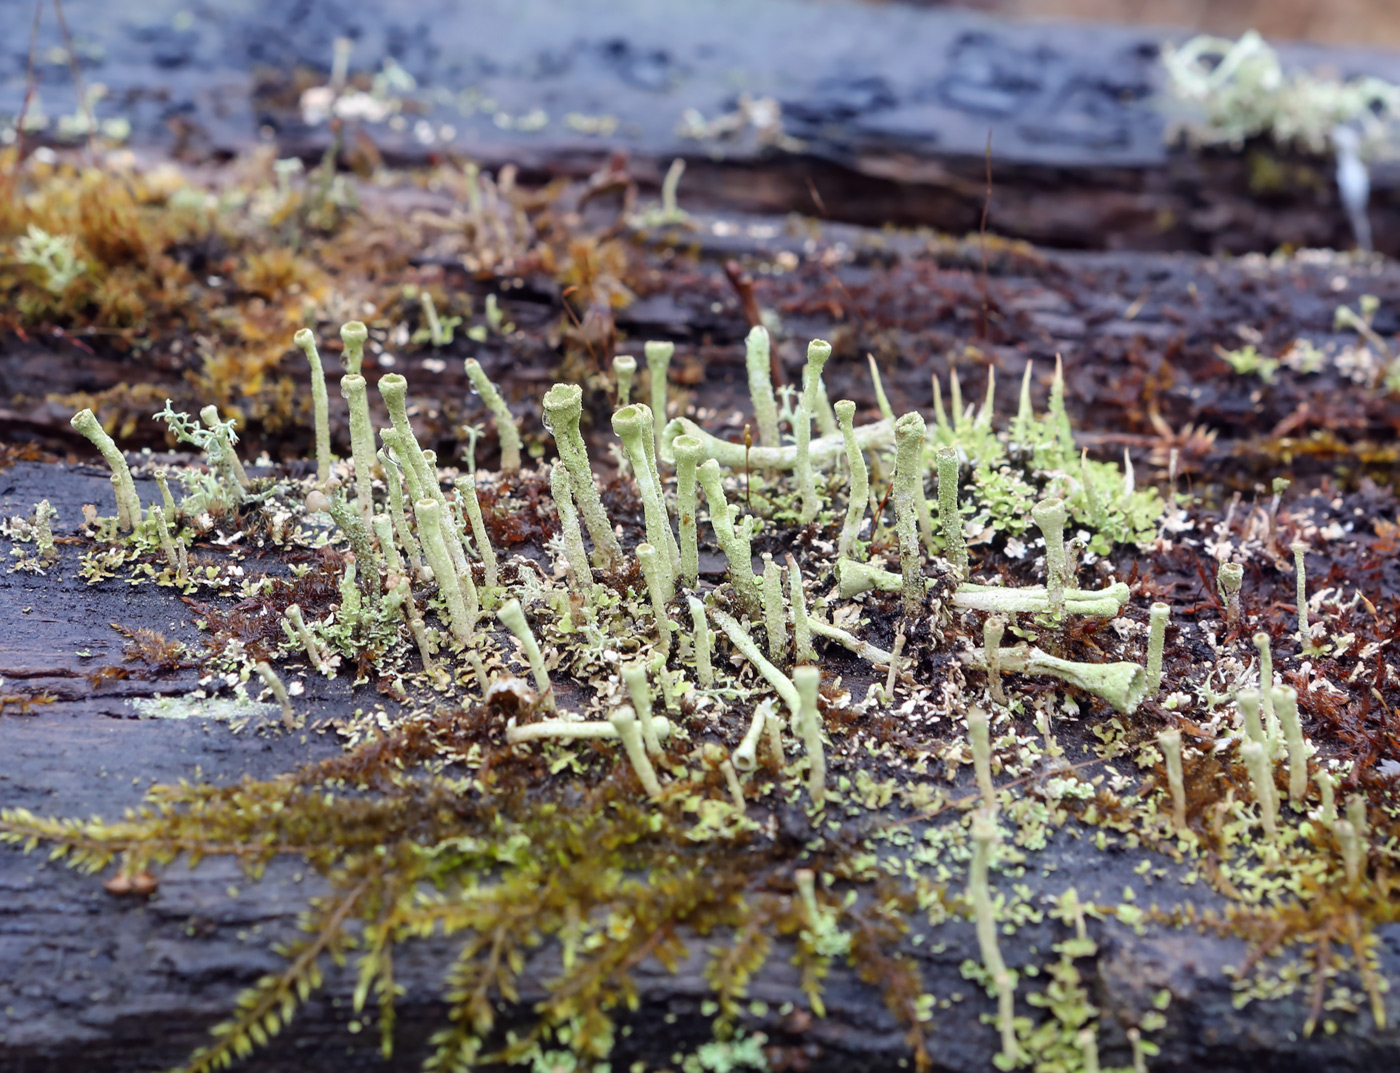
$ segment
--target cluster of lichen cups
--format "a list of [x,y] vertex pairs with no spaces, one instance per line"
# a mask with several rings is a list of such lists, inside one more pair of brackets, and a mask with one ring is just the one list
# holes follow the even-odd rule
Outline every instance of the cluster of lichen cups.
[[[720,765],[733,809],[744,816],[747,776],[766,747],[776,770],[802,774],[813,809],[822,809],[829,793],[815,636],[837,643],[889,675],[866,696],[866,707],[889,701],[902,667],[905,632],[922,619],[933,637],[958,613],[982,614],[982,643],[957,653],[965,666],[985,673],[991,703],[1008,707],[1007,674],[1050,675],[1129,714],[1161,685],[1167,605],[1152,605],[1145,667],[1134,662],[1084,663],[1053,656],[1031,643],[1001,644],[1018,615],[1054,629],[1077,617],[1113,618],[1125,607],[1130,591],[1121,581],[1096,590],[1079,589],[1064,536],[1069,513],[1062,498],[1047,495],[1029,513],[1045,544],[1046,584],[1014,587],[973,583],[959,494],[961,400],[956,391],[951,424],[938,396],[936,436],[917,411],[894,418],[876,382],[884,417],[857,428],[853,401],[828,402],[821,377],[830,345],[813,341],[792,417],[793,443],[782,444],[765,330],[755,328],[747,340],[747,366],[759,443],[739,445],[716,438],[685,417],[666,421],[668,344],[647,344],[651,404],[629,402],[636,360],[616,359],[618,406],[611,419],[641,501],[645,539],[632,549],[650,606],[649,635],[638,659],[616,662],[631,704],[618,703],[606,719],[587,719],[557,708],[546,659],[528,617],[543,612],[607,646],[592,600],[605,596],[596,576],[619,577],[629,556],[602,501],[582,433],[583,393],[577,385],[555,384],[543,398],[543,423],[558,450],[548,478],[560,525],[557,571],[582,598],[581,606],[506,592],[471,477],[444,492],[435,456],[420,446],[408,416],[406,379],[391,372],[377,384],[392,424],[375,438],[361,363],[367,332],[357,321],[342,328],[352,458],[344,465],[331,455],[325,374],[310,331],[296,333],[311,366],[318,477],[305,498],[307,513],[328,513],[352,550],[333,623],[307,623],[296,605],[286,609],[287,649],[333,675],[329,638],[406,631],[439,689],[471,681],[487,700],[504,690],[529,694],[535,717],[512,718],[504,729],[508,742],[617,740],[646,795],[663,803],[689,785],[666,748],[683,725],[653,712],[653,678],[675,716],[676,671],[702,692],[716,686],[713,626],[768,685],[790,718],[778,718],[773,698],[756,702],[748,730]],[[849,481],[846,510],[820,524],[840,524],[833,595],[808,606],[812,584],[792,554],[754,569],[753,542],[763,523],[728,498],[725,469],[767,483],[773,502],[788,501],[799,525],[819,520],[836,470],[844,461]],[[987,712],[973,705],[966,716],[981,805],[971,821],[973,852],[968,892],[989,987],[997,997],[1005,1066],[1021,1060],[1011,1025],[1016,978],[1001,959],[987,875],[998,832]],[[1262,693],[1238,698],[1248,737],[1240,753],[1255,780],[1263,827],[1272,833],[1279,808],[1271,796],[1273,760],[1287,752],[1294,807],[1307,797],[1307,754],[1292,690],[1276,689],[1268,672]],[[835,599],[851,600],[870,590],[899,593],[903,621],[892,652],[880,648],[835,624]],[[881,518],[871,511],[868,455],[893,447],[892,507],[899,571],[865,560]],[[140,526],[142,508],[124,458],[88,410],[73,419],[111,464],[121,530]],[[518,642],[532,682],[490,680],[480,656],[496,637],[482,625],[491,612]],[[466,373],[497,421],[505,473],[520,469],[521,436],[509,409],[477,363],[468,359]],[[1347,854],[1349,875],[1360,871],[1364,803],[1339,820],[1331,803],[1332,781],[1325,773],[1317,780],[1325,819]],[[1169,729],[1160,738],[1174,825],[1186,834],[1180,733]],[[203,415],[231,496],[248,484],[230,435],[213,413]],[[727,583],[702,590],[699,557],[702,493],[713,539],[727,562]],[[175,570],[185,571],[184,547],[170,543],[177,509],[168,494],[147,516]],[[1237,570],[1221,569],[1221,595],[1231,624],[1239,617]],[[437,589],[430,608],[448,635],[430,627],[413,585],[429,582]],[[291,702],[271,666],[255,666],[291,720]],[[1028,370],[1018,421],[1029,427]],[[693,629],[681,629],[672,608],[684,609]],[[785,493],[780,474],[791,471],[796,488]],[[663,466],[675,470],[669,496]],[[1064,391],[1058,369],[1052,399]],[[925,487],[933,477],[936,505]]]

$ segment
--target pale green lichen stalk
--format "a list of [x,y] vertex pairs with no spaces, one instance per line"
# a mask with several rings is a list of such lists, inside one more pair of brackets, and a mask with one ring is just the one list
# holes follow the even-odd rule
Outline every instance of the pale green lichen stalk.
[[536,688],[544,705],[553,708],[554,702],[552,687],[541,651],[525,616],[519,600],[512,598],[502,605],[497,612],[497,618],[519,641],[527,659]]
[[995,909],[990,892],[989,873],[992,851],[999,838],[999,832],[993,815],[979,811],[972,818],[973,853],[969,873],[968,896],[973,906],[976,930],[983,967],[989,977],[998,999],[997,1021],[1002,1041],[1002,1051],[998,1058],[998,1068],[1011,1069],[1021,1062],[1023,1056],[1015,1037],[1014,1010],[1015,978],[1004,963],[999,947]]
[[838,544],[838,555],[843,558],[855,555],[859,542],[859,533],[862,526],[869,496],[869,473],[862,453],[856,439],[853,420],[857,404],[850,400],[841,400],[835,404],[834,410],[843,438],[850,475],[850,482],[847,512]]
[[769,657],[776,663],[784,663],[787,653],[787,640],[786,615],[783,601],[782,578],[782,567],[775,562],[770,553],[763,553],[764,568],[761,585],[764,614],[764,623]]
[[594,582],[572,491],[571,477],[562,461],[556,461],[551,468],[551,492],[559,516],[561,535],[565,558],[577,584],[585,591],[590,591]]
[[752,568],[751,543],[746,522],[736,526],[733,522],[724,492],[719,464],[712,457],[698,467],[697,475],[710,507],[711,524],[717,541],[728,562],[731,581],[750,615],[756,615],[760,607],[760,586]]
[[487,588],[496,588],[498,584],[498,561],[485,524],[476,489],[474,479],[469,475],[459,486],[458,491],[462,498],[467,516],[471,526],[474,539],[484,567],[484,583]]
[[921,608],[925,589],[917,528],[918,484],[922,482],[924,441],[926,429],[923,417],[915,411],[901,416],[895,423],[896,458],[892,497],[894,502],[902,575],[903,610],[906,616],[915,616]]
[[674,591],[674,583],[671,578],[669,568],[662,552],[648,542],[637,545],[636,555],[644,576],[651,602],[657,633],[658,648],[663,655],[669,654],[671,646],[671,631],[666,606]]
[[662,788],[649,758],[636,715],[631,707],[624,705],[611,716],[610,721],[622,741],[629,760],[648,796],[654,800],[662,796]]
[[1046,549],[1047,573],[1047,592],[1052,613],[1058,614],[1063,612],[1065,591],[1068,586],[1069,574],[1064,542],[1064,530],[1067,514],[1063,501],[1054,497],[1037,502],[1031,511],[1032,519],[1042,532]]
[[1276,833],[1277,802],[1271,763],[1267,747],[1259,742],[1249,741],[1240,745],[1240,754],[1250,775],[1256,800],[1259,807],[1261,823],[1266,837],[1272,839]]
[[754,326],[746,337],[746,365],[750,395],[759,434],[759,442],[763,447],[780,448],[777,405],[773,390],[771,362],[770,340],[767,330],[761,326]]
[[361,321],[351,321],[343,324],[340,333],[343,344],[343,359],[347,375],[361,375],[364,347],[368,337],[367,327]]
[[576,385],[558,383],[550,388],[543,400],[546,427],[554,436],[560,457],[569,472],[571,490],[594,545],[596,564],[607,570],[615,569],[621,563],[622,551],[602,503],[594,479],[579,425],[582,412],[582,389]]
[[352,458],[354,463],[357,510],[366,526],[372,525],[373,509],[373,469],[376,456],[374,432],[369,410],[366,379],[360,374],[348,374],[341,378],[340,391],[348,403]]
[[616,355],[611,362],[614,373],[617,402],[617,408],[623,408],[630,404],[631,389],[637,368],[637,363],[635,357],[628,355]]
[[1300,542],[1290,545],[1295,558],[1296,586],[1296,600],[1298,619],[1298,634],[1299,642],[1305,649],[1311,647],[1311,634],[1308,619],[1308,605],[1306,589],[1305,555],[1307,548],[1306,544]]
[[496,386],[489,378],[476,359],[469,358],[464,361],[465,371],[471,385],[495,420],[500,445],[502,473],[514,473],[520,471],[522,440],[515,419]]
[[1225,609],[1225,619],[1227,626],[1232,628],[1239,624],[1241,617],[1240,593],[1242,588],[1243,574],[1243,564],[1232,562],[1221,562],[1217,572],[1217,587]]
[[697,684],[702,688],[710,688],[713,684],[713,669],[711,657],[711,633],[709,629],[704,605],[696,596],[687,594],[687,602],[692,620],[692,634],[696,663]]
[[958,458],[956,448],[944,447],[937,452],[938,488],[940,511],[940,522],[945,544],[945,554],[961,578],[966,578],[969,572],[968,557],[962,531],[962,523],[958,505]]
[[967,723],[975,776],[983,802],[983,809],[994,816],[998,808],[994,783],[992,778],[989,718],[987,712],[979,706],[975,705],[968,710]]
[[635,662],[623,668],[622,677],[627,688],[640,723],[642,734],[648,753],[652,755],[659,755],[661,751],[660,741],[655,731],[652,719],[652,706],[653,702],[646,664],[639,662]]
[[1004,706],[1009,703],[1001,682],[1001,665],[1000,646],[1008,620],[1002,615],[989,615],[983,623],[984,658],[987,669],[989,692],[994,702]]
[[1186,798],[1183,779],[1181,734],[1179,729],[1171,728],[1158,733],[1158,742],[1164,758],[1172,804],[1172,820],[1176,830],[1184,832],[1187,828]]
[[644,344],[644,355],[648,366],[650,381],[650,403],[654,424],[654,452],[660,453],[662,432],[667,420],[668,388],[668,370],[675,348],[674,343],[662,341],[649,341]]
[[805,665],[794,668],[791,680],[799,699],[799,707],[794,719],[794,729],[803,742],[808,761],[808,791],[815,807],[819,810],[824,806],[826,790],[826,767],[818,703],[818,694],[821,678],[821,672],[815,666]]
[[1149,633],[1146,672],[1147,697],[1155,696],[1160,689],[1165,641],[1165,632],[1170,616],[1170,606],[1161,602],[1153,602],[1149,612]]
[[807,609],[803,581],[796,557],[789,552],[786,558],[789,581],[789,599],[793,624],[794,660],[800,663],[815,663],[817,658],[811,639],[811,627]]
[[698,583],[699,572],[698,557],[698,504],[696,490],[697,467],[704,458],[703,445],[693,437],[683,435],[675,438],[671,445],[676,469],[677,507],[679,537],[680,575],[686,586],[695,587]]
[[797,451],[796,473],[801,500],[800,521],[805,525],[815,520],[821,506],[821,500],[816,488],[810,452],[812,425],[816,409],[823,368],[831,353],[831,345],[823,340],[814,340],[809,343],[803,378],[803,387],[795,420],[795,444]]
[[451,632],[456,642],[466,644],[473,636],[474,616],[468,610],[459,576],[443,533],[443,512],[440,504],[434,499],[420,499],[414,505],[419,535],[428,564],[443,596],[447,607]]
[[653,425],[649,408],[638,403],[614,412],[612,419],[613,430],[622,441],[632,465],[642,500],[647,541],[663,555],[668,579],[666,600],[672,595],[674,578],[681,573],[681,554],[671,527],[653,454],[646,450],[653,434]]
[[311,329],[302,328],[295,333],[294,342],[305,353],[310,367],[317,466],[317,482],[322,483],[329,479],[333,461],[330,445],[329,418],[329,402],[324,371]]
[[217,406],[207,405],[201,409],[200,414],[209,431],[210,435],[217,445],[217,451],[211,452],[217,458],[222,477],[229,486],[245,490],[249,487],[250,481],[245,469],[235,450],[236,436],[232,430],[233,421],[224,422],[220,419]]
[[70,422],[73,428],[85,437],[99,450],[112,472],[112,481],[116,498],[118,525],[122,530],[130,531],[142,516],[142,508],[129,467],[122,453],[97,420],[92,410],[85,408],[74,415]]
[[1308,780],[1308,745],[1303,735],[1298,710],[1296,690],[1288,686],[1273,688],[1274,707],[1281,723],[1289,754],[1289,795],[1291,805],[1296,809],[1302,809],[1307,794]]

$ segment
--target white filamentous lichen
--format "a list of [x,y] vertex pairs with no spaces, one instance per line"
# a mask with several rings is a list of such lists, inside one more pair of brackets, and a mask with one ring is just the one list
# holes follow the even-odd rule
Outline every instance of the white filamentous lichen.
[[520,471],[522,439],[515,419],[496,386],[489,378],[476,359],[470,358],[464,360],[465,371],[470,383],[495,421],[501,452],[501,468],[503,473],[512,473]]
[[74,415],[70,422],[73,428],[85,437],[99,450],[112,472],[112,481],[116,497],[118,524],[123,531],[130,531],[142,517],[142,508],[129,467],[121,451],[99,423],[92,410],[85,408]]
[[302,328],[295,333],[294,342],[305,354],[310,365],[317,464],[317,481],[322,484],[329,479],[333,460],[330,447],[329,418],[329,403],[324,371],[311,329]]
[[622,561],[621,547],[608,518],[595,483],[579,425],[582,413],[582,389],[576,385],[558,383],[551,387],[543,399],[546,427],[554,436],[559,455],[569,472],[571,490],[594,545],[596,565],[607,570],[615,569]]

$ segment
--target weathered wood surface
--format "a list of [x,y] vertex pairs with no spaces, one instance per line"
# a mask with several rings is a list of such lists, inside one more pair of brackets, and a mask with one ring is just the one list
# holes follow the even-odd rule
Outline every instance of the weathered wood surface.
[[[7,849],[0,853],[0,1068],[17,1073],[66,1073],[96,1068],[137,1073],[178,1064],[227,1013],[237,992],[281,965],[271,946],[296,936],[296,916],[324,883],[293,861],[276,862],[260,882],[250,883],[229,860],[163,870],[157,895],[148,901],[119,898],[63,865]],[[118,693],[62,689],[86,663],[121,657],[109,638],[108,618],[193,638],[186,609],[165,592],[107,582],[93,589],[69,580],[76,554],[69,548],[53,577],[0,574],[0,619],[11,625],[0,649],[0,671],[26,692],[38,683],[60,694],[56,703],[0,715],[0,800],[46,814],[115,816],[138,803],[147,784],[184,778],[222,781],[271,775],[336,749],[329,739],[177,721],[133,719]],[[1382,1068],[1400,1057],[1400,1032],[1349,1019],[1338,1034],[1299,1041],[1306,996],[1236,1008],[1225,970],[1248,954],[1244,940],[1148,926],[1142,935],[1111,921],[1090,924],[1101,954],[1078,962],[1100,1015],[1100,1048],[1106,1065],[1130,1062],[1125,1028],[1138,1020],[1162,987],[1174,995],[1153,1070],[1361,1071]],[[239,1067],[264,1073],[416,1069],[444,1012],[439,991],[455,945],[439,940],[408,943],[395,956],[396,979],[407,988],[398,1005],[397,1051],[385,1063],[369,1018],[363,1031],[350,1031],[353,974],[338,970],[272,1046]],[[751,1020],[785,1056],[812,1071],[884,1071],[907,1059],[905,1029],[894,1021],[876,991],[839,962],[826,982],[826,1019],[781,1014],[784,1003],[805,1006],[797,973],[779,949],[753,983],[750,996],[768,1003],[771,1014]],[[636,971],[642,1003],[613,1059],[660,1069],[709,1038],[704,967],[708,940],[690,937],[690,955],[675,973],[645,962]],[[938,1071],[985,1071],[997,1049],[996,1032],[977,1018],[994,1008],[959,971],[962,961],[979,956],[970,920],[938,927],[939,952],[905,943],[932,994],[967,996],[935,1017],[928,1040]],[[1053,874],[1033,870],[1022,880],[1044,895],[1075,885],[1083,899],[1113,901],[1126,885],[1142,886],[1135,853],[1102,854],[1065,831],[1056,836]],[[7,512],[43,493],[65,508],[102,492],[100,476],[22,463],[0,474],[0,508]],[[1047,919],[1002,941],[1013,965],[1065,937],[1065,928]],[[532,958],[522,978],[520,1024],[559,965],[552,945]],[[1150,886],[1145,898],[1165,909],[1187,900],[1203,908],[1213,901],[1199,886],[1186,892],[1169,877]],[[313,714],[329,717],[367,699],[350,695],[342,678],[311,699]],[[1388,979],[1400,978],[1400,926],[1381,927],[1378,969]],[[166,691],[189,685],[175,677],[122,683],[125,693]],[[1400,993],[1385,997],[1391,1026],[1400,1022]],[[79,662],[76,647],[94,652]]]
[[[767,212],[797,211],[870,224],[928,225],[958,233],[977,228],[986,194],[984,153],[990,137],[995,186],[990,226],[999,233],[1072,248],[1271,250],[1279,245],[1344,246],[1351,242],[1326,161],[1299,161],[1282,186],[1259,195],[1253,173],[1271,157],[1168,151],[1160,41],[1181,32],[1096,24],[1013,23],[972,13],[859,2],[676,0],[666,3],[551,0],[344,5],[322,0],[287,7],[257,0],[196,10],[174,0],[137,4],[68,0],[86,78],[109,89],[96,114],[129,118],[135,146],[174,145],[187,154],[223,156],[265,142],[311,161],[330,143],[326,123],[308,125],[298,106],[302,89],[327,79],[337,35],[355,41],[349,72],[368,77],[393,58],[418,84],[401,90],[402,115],[350,123],[350,142],[401,163],[460,153],[490,167],[514,163],[533,179],[590,173],[615,152],[630,153],[634,174],[654,186],[674,156],[690,162],[682,196],[690,205]],[[782,137],[760,135],[752,123],[730,138],[694,140],[677,132],[688,110],[711,120],[736,110],[741,95],[782,105]],[[56,22],[50,15],[39,33],[39,89],[48,116],[77,115],[77,99]],[[0,114],[20,112],[26,85],[24,37],[33,9],[19,0],[0,2],[10,47],[0,66]],[[1375,51],[1288,46],[1285,62],[1400,80],[1400,58]],[[1400,212],[1389,192],[1395,177],[1383,169],[1372,217],[1379,249],[1400,247]]]

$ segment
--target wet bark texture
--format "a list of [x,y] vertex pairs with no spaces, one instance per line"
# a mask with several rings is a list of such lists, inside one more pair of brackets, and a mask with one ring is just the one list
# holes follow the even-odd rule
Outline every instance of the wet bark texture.
[[[330,135],[297,116],[295,70],[327,74],[335,35],[356,39],[351,72],[374,72],[391,55],[416,79],[424,110],[364,134],[386,159],[416,163],[450,151],[537,177],[587,174],[617,150],[630,154],[632,174],[655,183],[675,155],[690,161],[681,195],[686,206],[975,231],[983,211],[988,130],[995,187],[989,225],[995,233],[1066,247],[1237,251],[1347,242],[1326,164],[1294,162],[1308,174],[1262,201],[1249,190],[1257,158],[1166,150],[1154,36],[1118,27],[1028,27],[895,5],[768,3],[430,2],[380,11],[316,0],[294,7],[254,2],[177,19],[175,0],[129,5],[67,0],[88,78],[109,87],[101,113],[131,117],[134,145],[217,159],[270,139],[281,153],[318,159]],[[1274,346],[1301,335],[1325,343],[1336,304],[1369,291],[1393,309],[1400,279],[1392,264],[1363,278],[1325,266],[1277,271],[1154,254],[995,253],[985,273],[976,244],[929,255],[924,241],[833,227],[825,234],[866,252],[831,272],[760,281],[761,296],[800,338],[859,312],[860,345],[943,355],[975,340],[1009,383],[1034,359],[1077,350],[1094,359],[1070,364],[1070,402],[1087,446],[1113,454],[1149,446],[1153,412],[1177,430],[1195,421],[1223,427],[1221,438],[1184,451],[1185,466],[1245,488],[1273,464],[1279,438],[1326,427],[1340,453],[1395,441],[1394,406],[1341,412],[1328,375],[1269,387],[1226,373],[1211,347],[1236,323],[1258,323]],[[271,946],[296,934],[296,916],[320,880],[281,863],[254,885],[223,861],[166,871],[151,901],[118,899],[58,862],[0,852],[0,1066],[15,1073],[162,1068],[184,1059],[248,984],[281,965]],[[164,590],[76,580],[77,550],[68,546],[49,577],[0,572],[1,801],[46,815],[117,817],[151,782],[267,776],[337,749],[333,738],[132,717],[129,698],[191,689],[194,671],[159,673],[125,661],[120,626],[153,628],[198,646],[190,609]],[[1300,1041],[1306,995],[1235,1010],[1224,969],[1246,957],[1240,939],[1095,923],[1101,956],[1079,965],[1101,1017],[1104,1065],[1129,1063],[1126,1033],[1164,987],[1174,998],[1153,1070],[1371,1070],[1397,1060],[1397,1031],[1350,1018],[1337,1034]],[[741,319],[712,305],[731,296],[720,266],[728,256],[770,256],[802,241],[772,219],[737,216],[726,240],[704,226],[693,236],[698,262],[617,316],[620,331],[677,338],[724,414],[742,404]],[[352,975],[342,971],[246,1069],[295,1071],[415,1069],[444,1010],[439,994],[452,947],[423,941],[401,951],[398,1050],[386,1064],[373,1031],[347,1032]],[[908,1055],[905,1034],[872,988],[838,965],[827,982],[825,1021],[782,1013],[784,1002],[804,1006],[795,970],[776,954],[751,989],[772,1011],[760,1025],[796,1070],[885,1070]],[[661,1067],[709,1037],[702,939],[695,939],[679,973],[641,965],[642,1004],[613,1061]],[[958,970],[977,950],[970,922],[950,923],[941,953],[909,947],[932,994],[970,997],[935,1017],[928,1042],[937,1070],[987,1069],[998,1041],[976,1018],[994,1008]],[[130,377],[130,367],[47,339],[7,340],[0,363],[5,397],[100,389]],[[20,462],[0,470],[0,513],[18,514],[47,496],[71,534],[83,504],[111,499],[104,469]],[[1134,855],[1095,853],[1061,832],[1057,874],[1026,878],[1038,892],[1116,895],[1138,878]],[[788,145],[766,144],[752,129],[724,143],[680,139],[675,126],[687,107],[712,118],[735,109],[740,92],[781,102]],[[540,342],[538,354],[482,353],[512,399],[540,394],[554,354]],[[75,448],[60,409],[39,403],[28,411],[0,410],[0,436]],[[17,113],[23,93],[22,5],[9,0],[0,110]],[[902,366],[888,384],[897,408],[926,404],[930,372],[946,373],[944,358]],[[558,295],[515,291],[505,311],[524,328],[559,318]],[[76,107],[66,66],[40,62],[44,107],[56,116]],[[861,363],[837,360],[828,370],[832,396],[874,402]],[[1382,175],[1373,219],[1379,247],[1400,249],[1400,213]],[[1048,922],[1003,940],[1007,961],[1018,965],[1063,936]],[[357,702],[345,679],[313,684],[313,717],[349,711]],[[1358,52],[1331,56],[1346,73],[1400,74],[1400,60]],[[527,969],[521,1020],[555,967],[548,948]],[[1381,928],[1380,974],[1400,979],[1400,928]],[[616,133],[597,137],[570,128],[566,115],[616,118]],[[442,398],[467,396],[455,360],[433,390]],[[1167,878],[1147,895],[1165,910],[1189,897]],[[970,364],[969,396],[986,383],[982,363]],[[1400,992],[1385,996],[1392,1026],[1400,1022]],[[549,114],[541,130],[520,129],[537,108]],[[49,18],[37,54],[60,41]],[[785,353],[789,383],[801,359]]]
[[[988,142],[998,195],[989,225],[1000,234],[1072,248],[1271,250],[1282,244],[1344,247],[1352,241],[1333,186],[1330,161],[1304,159],[1263,146],[1203,156],[1164,144],[1171,110],[1157,58],[1162,35],[1147,29],[1095,24],[1016,24],[965,12],[855,2],[673,0],[663,3],[550,0],[361,5],[314,0],[292,6],[255,2],[193,10],[176,0],[137,4],[70,0],[65,6],[88,82],[107,86],[96,115],[130,118],[134,147],[168,146],[189,157],[224,157],[264,142],[313,162],[331,141],[327,125],[307,126],[298,105],[302,88],[327,82],[336,36],[355,42],[348,71],[366,84],[390,57],[417,82],[396,92],[406,101],[400,120],[359,124],[345,151],[407,164],[458,153],[489,167],[516,163],[526,178],[588,174],[615,152],[629,154],[634,174],[655,184],[675,156],[688,159],[683,197],[693,206],[811,214],[869,224],[925,225],[958,233],[978,228],[985,198]],[[42,105],[49,116],[77,115],[77,95],[52,15],[40,27],[37,65]],[[1281,50],[1286,64],[1400,80],[1400,59],[1377,51],[1291,46]],[[6,0],[10,48],[0,62],[0,111],[18,115],[25,94],[27,5]],[[781,105],[781,136],[760,121],[724,138],[691,139],[677,132],[690,109],[707,121],[736,111],[742,98]],[[1400,208],[1392,194],[1396,175],[1384,169],[1376,175],[1373,223],[1378,249],[1400,250]]]

